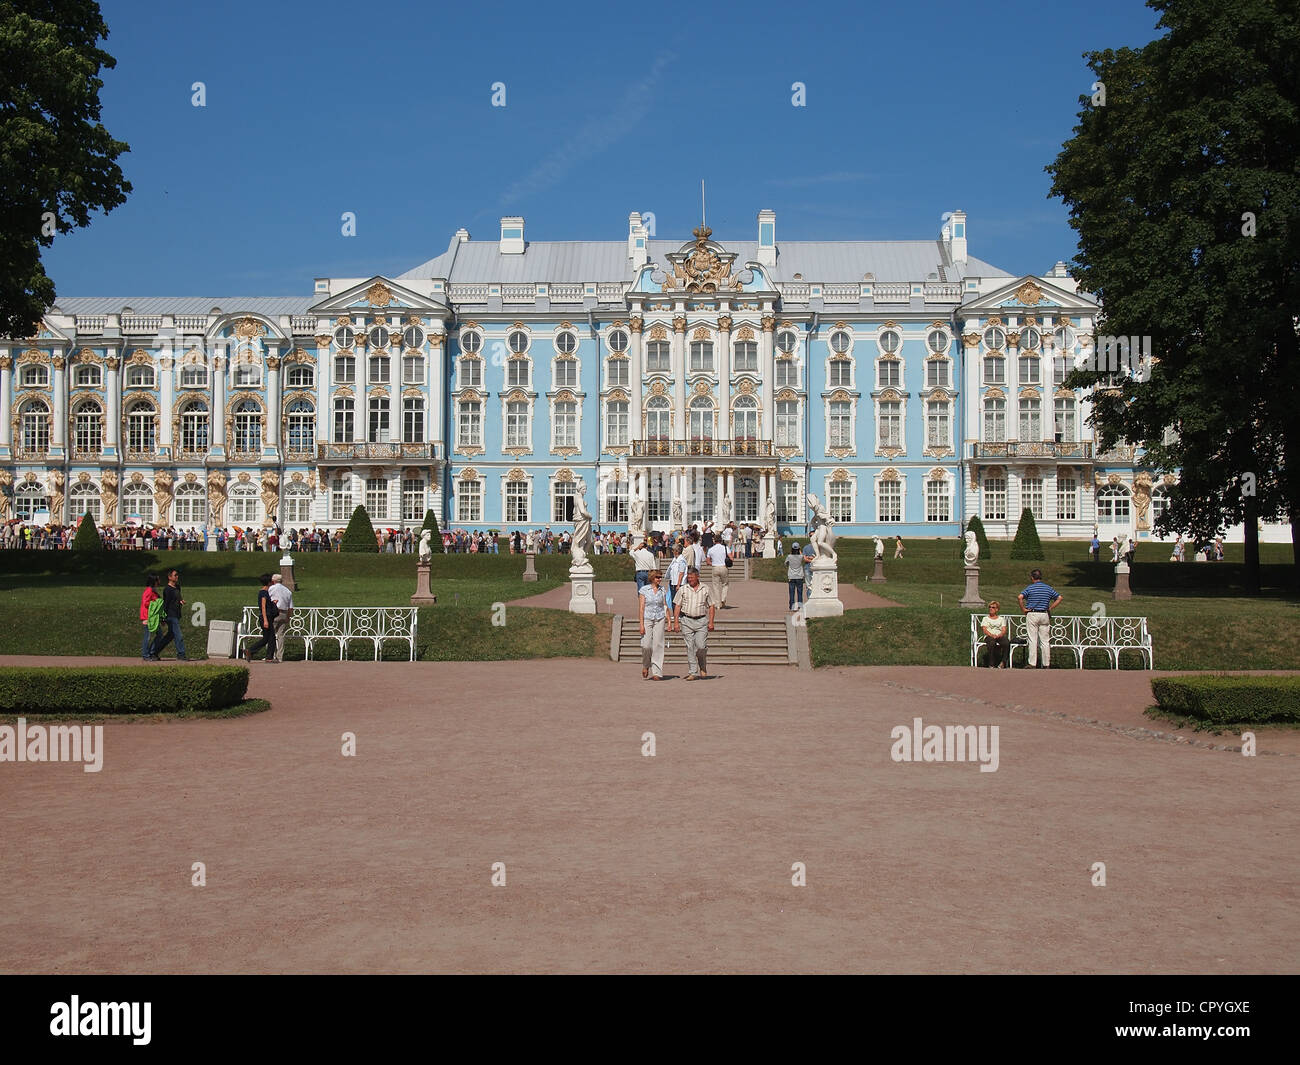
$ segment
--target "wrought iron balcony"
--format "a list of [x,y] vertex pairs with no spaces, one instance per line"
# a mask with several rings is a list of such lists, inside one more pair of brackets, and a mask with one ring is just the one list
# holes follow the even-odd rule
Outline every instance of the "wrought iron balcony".
[[1093,443],[1089,441],[1024,441],[1013,440],[1002,442],[975,442],[971,444],[971,459],[1036,459],[1051,458],[1093,461]]
[[632,441],[632,453],[634,457],[667,457],[688,456],[733,457],[771,457],[773,453],[773,442],[769,439],[723,439],[697,438],[685,439],[651,438]]
[[319,461],[339,462],[344,461],[427,461],[437,458],[436,445],[432,443],[372,442],[356,443],[321,443],[317,445],[317,457]]

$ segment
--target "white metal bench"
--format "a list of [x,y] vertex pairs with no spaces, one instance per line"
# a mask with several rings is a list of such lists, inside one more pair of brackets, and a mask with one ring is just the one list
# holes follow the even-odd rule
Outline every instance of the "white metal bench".
[[[1145,617],[1051,616],[1049,647],[1053,650],[1069,650],[1075,655],[1078,667],[1083,668],[1084,653],[1089,650],[1102,650],[1108,654],[1113,668],[1118,669],[1120,652],[1127,650],[1136,651],[1142,656],[1145,668],[1153,669],[1153,646]],[[1022,649],[1027,654],[1028,630],[1025,615],[1002,615],[1008,621],[1008,636],[1011,642],[1008,660],[1013,668],[1016,649]],[[987,613],[973,613],[971,617],[971,667],[977,666],[979,652],[987,646],[980,625]]]
[[[404,641],[409,647],[409,661],[415,661],[418,612],[416,607],[294,607],[286,628],[277,633],[277,639],[300,638],[305,641],[306,655],[310,660],[313,641],[337,640],[339,648],[339,660],[344,658],[347,640],[369,640],[373,643],[375,660],[379,661],[383,642],[387,640]],[[249,606],[244,608],[241,630],[236,649],[237,656],[242,657],[244,641],[255,642],[260,639],[260,615],[257,607]]]

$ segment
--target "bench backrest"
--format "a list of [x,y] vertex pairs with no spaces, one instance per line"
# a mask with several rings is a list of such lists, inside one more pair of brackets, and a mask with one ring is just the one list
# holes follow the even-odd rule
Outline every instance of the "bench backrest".
[[[1050,643],[1074,647],[1101,647],[1118,648],[1151,646],[1146,617],[1086,616],[1064,616],[1052,615]],[[1003,614],[1008,623],[1008,634],[1013,639],[1027,638],[1027,619],[1021,614]],[[972,641],[984,638],[980,626],[987,613],[972,613],[970,622]]]
[[[294,607],[284,634],[288,636],[377,639],[390,638],[413,639],[416,634],[418,607]],[[260,627],[260,615],[257,606],[245,606],[243,621],[245,630],[250,631]]]

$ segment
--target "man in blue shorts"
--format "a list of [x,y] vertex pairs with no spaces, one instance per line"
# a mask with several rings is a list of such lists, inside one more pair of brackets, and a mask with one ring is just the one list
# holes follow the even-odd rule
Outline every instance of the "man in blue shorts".
[[[1052,587],[1044,582],[1039,568],[1031,571],[1031,583],[1018,596],[1020,607],[1026,616],[1028,664],[1030,668],[1050,668],[1050,637],[1051,633],[1050,612],[1064,600]],[[1042,664],[1038,664],[1038,645],[1041,639],[1042,649]]]

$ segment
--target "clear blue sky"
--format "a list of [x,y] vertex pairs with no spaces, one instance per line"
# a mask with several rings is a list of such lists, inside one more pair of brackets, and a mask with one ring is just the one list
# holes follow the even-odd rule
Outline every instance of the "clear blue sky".
[[[477,238],[495,239],[501,214],[524,214],[529,240],[624,239],[629,210],[654,211],[658,237],[686,239],[699,218],[699,182],[707,180],[709,221],[718,239],[754,239],[759,208],[777,211],[778,239],[921,239],[937,236],[944,210],[967,210],[971,253],[1016,274],[1044,271],[1074,254],[1074,235],[1043,171],[1069,134],[1092,77],[1080,56],[1091,49],[1143,44],[1154,37],[1156,14],[1136,0],[1060,5],[1031,0],[907,3],[550,4],[273,2],[179,3],[156,0],[101,0],[118,68],[105,74],[103,122],[132,148],[122,165],[135,190],[125,205],[74,235],[57,238],[45,261],[61,295],[294,295],[310,293],[312,277],[396,274],[442,252],[460,225]],[[507,107],[491,107],[491,85],[505,82]],[[339,232],[345,210],[357,213],[357,236]],[[806,83],[807,107],[791,106],[794,81]],[[191,84],[206,84],[206,107],[191,106]]]

